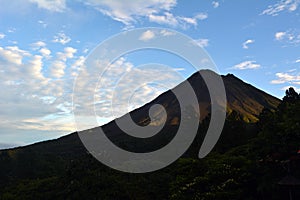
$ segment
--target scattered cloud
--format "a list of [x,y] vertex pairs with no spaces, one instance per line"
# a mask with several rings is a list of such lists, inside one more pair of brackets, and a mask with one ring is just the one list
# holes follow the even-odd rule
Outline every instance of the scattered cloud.
[[178,25],[178,21],[172,13],[167,12],[162,15],[160,15],[150,14],[148,17],[150,22],[154,22],[160,24],[165,24],[173,26],[177,26]]
[[64,69],[65,71],[66,66],[65,62],[58,60],[57,60],[53,62],[50,68],[50,76],[56,78],[60,78],[64,76],[65,72]]
[[15,33],[16,32],[16,28],[11,27],[12,28],[10,28],[6,31],[9,33]]
[[142,17],[147,17],[153,14],[163,12],[168,12],[177,4],[176,0],[161,1],[157,0],[141,1],[143,0],[130,1],[132,0],[116,1],[112,1],[100,0],[96,1],[92,0],[88,0],[83,2],[84,3],[95,8],[105,15],[106,15],[117,21],[121,22],[126,25],[130,25],[135,22],[137,18]]
[[62,43],[60,44],[64,45],[70,42],[71,40],[71,38],[64,33],[62,32],[58,33],[57,35],[55,35],[53,40],[51,40],[55,43]]
[[251,39],[249,39],[245,41],[242,45],[242,46],[244,49],[248,49],[249,48],[248,45],[254,43],[255,41]]
[[67,60],[70,59],[74,58],[74,55],[77,51],[77,49],[70,47],[66,47],[65,49],[64,47],[64,52],[58,52],[57,55],[57,59],[53,61],[51,66],[50,67],[50,76],[56,78],[62,78],[65,74],[65,70],[67,66],[66,63]]
[[[78,51],[71,47],[66,47],[63,52],[54,57],[50,57],[51,50],[45,47],[45,43],[37,42],[32,45],[39,48],[38,51],[34,51],[30,52],[17,46],[10,46],[0,47],[0,87],[2,91],[3,98],[0,99],[0,107],[1,111],[0,118],[0,125],[1,129],[8,129],[16,131],[22,131],[26,130],[37,131],[55,131],[60,133],[74,131],[74,125],[71,119],[71,113],[66,111],[71,110],[71,106],[72,99],[71,94],[73,85],[72,76],[62,79],[63,76],[72,72],[67,66],[68,59],[75,58],[74,54]],[[44,60],[49,55],[50,62],[55,66],[45,66]]]
[[153,14],[149,15],[149,20],[150,22],[154,22],[160,24],[164,24],[168,25],[173,26],[173,27],[178,26],[185,29],[191,25],[193,26],[197,26],[199,20],[203,20],[207,18],[208,16],[208,15],[204,13],[200,13],[194,16],[195,17],[189,17],[175,16],[171,13],[167,12],[162,15],[155,15]]
[[81,52],[85,54],[88,53],[89,49],[87,48],[86,48]]
[[261,15],[268,15],[275,16],[279,15],[279,13],[284,11],[293,12],[297,10],[300,2],[299,0],[280,0],[279,2],[273,5],[269,5],[268,8],[262,11]]
[[271,84],[283,84],[287,83],[292,84],[300,85],[300,74],[297,74],[295,70],[291,71],[289,73],[285,72],[280,72],[275,74],[277,78],[277,79],[271,81]]
[[243,62],[238,64],[232,67],[232,69],[244,70],[247,69],[255,69],[260,68],[261,65],[256,63],[256,61],[245,61]]
[[275,39],[277,40],[281,40],[285,37],[286,33],[287,32],[279,32],[275,33]]
[[48,24],[41,20],[38,20],[38,23],[44,28],[45,28],[49,25]]
[[204,13],[200,13],[194,16],[195,19],[203,20],[208,18],[208,14]]
[[174,33],[170,31],[166,30],[163,30],[159,33],[163,36],[169,36],[174,35]]
[[[8,62],[15,65],[21,65],[24,56],[30,56],[30,53],[26,51],[19,49],[19,47],[15,46],[9,46],[4,48],[0,47],[0,59],[1,57],[0,64],[2,60],[3,63]],[[4,64],[3,67],[5,66]]]
[[42,48],[38,51],[45,57],[49,57],[51,53],[52,52],[48,49],[46,48]]
[[44,9],[48,10],[52,12],[63,12],[66,8],[66,0],[30,0],[31,3],[33,3],[37,4],[38,7]]
[[198,45],[203,48],[208,46],[209,44],[209,40],[204,38],[200,38],[202,39],[197,39],[193,41]]
[[37,50],[41,48],[41,47],[45,47],[46,45],[46,43],[42,41],[38,41],[36,42],[31,44],[31,45],[35,51],[36,50]]
[[72,47],[65,47],[64,50],[64,52],[59,52],[58,51],[57,56],[60,60],[65,61],[70,58],[73,58],[75,53],[77,52],[77,49],[76,49]]
[[298,59],[294,62],[296,63],[300,63],[300,59]]
[[149,40],[153,39],[158,36],[162,36],[165,37],[174,35],[175,33],[172,32],[167,30],[155,31],[156,30],[151,31],[153,30],[148,30],[144,32],[143,32],[139,38],[139,40],[145,41],[149,41]]
[[0,39],[3,39],[6,35],[2,33],[0,33]]
[[275,40],[278,41],[282,42],[286,44],[293,45],[298,45],[300,42],[300,32],[295,30],[286,30],[288,31],[284,31],[276,32],[275,35]]
[[85,4],[93,7],[105,15],[109,16],[114,20],[118,21],[122,23],[128,27],[133,27],[135,23],[139,22],[142,18],[147,19],[151,22],[173,26],[173,27],[178,26],[185,28],[190,25],[196,26],[198,22],[196,21],[206,19],[208,16],[204,13],[200,13],[192,17],[182,16],[176,16],[171,13],[171,11],[177,4],[177,0],[167,0],[169,1],[153,0],[146,1],[139,0],[133,1],[129,0],[119,1],[110,1],[102,0],[96,1],[92,0],[88,0],[84,2]]
[[212,4],[214,8],[218,8],[220,4],[218,3],[220,2],[214,1],[213,0]]
[[149,30],[145,31],[139,38],[139,40],[146,41],[153,39],[155,37],[155,33],[153,31]]
[[71,70],[72,69],[70,73],[71,76],[73,77],[77,77],[79,72],[82,68],[84,65],[84,63],[86,58],[83,56],[79,56],[79,58],[75,60],[71,66]]

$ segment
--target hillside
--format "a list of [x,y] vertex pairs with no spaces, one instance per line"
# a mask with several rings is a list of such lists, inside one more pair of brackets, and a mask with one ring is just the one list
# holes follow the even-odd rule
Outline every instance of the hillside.
[[[264,136],[264,123],[268,129],[273,122],[264,120],[281,119],[277,117],[270,117],[274,115],[282,115],[282,111],[278,112],[276,106],[284,104],[281,101],[231,75],[222,76],[226,89],[228,108],[228,114],[220,140],[212,152],[205,159],[199,160],[197,154],[209,123],[210,105],[206,87],[201,76],[195,74],[188,79],[197,95],[201,112],[206,114],[200,122],[200,127],[195,141],[186,153],[178,160],[166,168],[155,172],[144,174],[128,174],[113,170],[94,159],[85,149],[76,132],[55,140],[47,141],[23,147],[0,151],[0,199],[108,199],[198,199],[197,196],[203,195],[203,199],[240,199],[251,194],[254,199],[273,196],[274,183],[285,173],[283,169],[279,170],[277,164],[268,165],[257,166],[258,160],[264,160],[273,152],[272,145],[278,143],[276,137],[272,143],[267,143],[269,136]],[[159,103],[165,107],[168,114],[167,123],[158,135],[147,139],[138,139],[127,136],[117,127],[114,121],[101,127],[106,131],[106,135],[116,144],[125,149],[135,152],[148,152],[160,148],[171,140],[176,132],[180,115],[178,111],[178,102],[171,92],[167,91],[148,104],[130,113],[135,121],[142,125],[149,124],[149,119],[147,110],[153,104]],[[286,159],[299,140],[293,136],[289,136],[294,141],[292,149],[285,149],[282,159]],[[274,178],[264,180],[259,179],[254,180],[257,173],[260,177],[270,176]],[[261,114],[263,108],[268,111],[270,116],[265,118],[266,113]],[[262,194],[256,192],[257,187],[261,187]],[[271,186],[262,186],[271,181]],[[270,174],[265,172],[270,167]],[[288,109],[286,114],[292,114]],[[224,185],[219,188],[213,188],[221,185]],[[279,196],[284,195],[284,190]],[[292,125],[287,128],[294,128]]]

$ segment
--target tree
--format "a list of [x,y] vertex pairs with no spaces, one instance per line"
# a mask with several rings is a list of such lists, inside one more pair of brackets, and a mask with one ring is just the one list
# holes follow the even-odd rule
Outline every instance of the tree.
[[282,99],[285,101],[292,101],[299,100],[300,98],[300,94],[297,93],[294,89],[295,88],[290,87],[290,88],[286,90],[286,96]]

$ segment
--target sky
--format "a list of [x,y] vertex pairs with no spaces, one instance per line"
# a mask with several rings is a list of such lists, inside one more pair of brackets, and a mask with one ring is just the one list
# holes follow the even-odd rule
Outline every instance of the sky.
[[[0,148],[5,148],[29,144],[40,141],[55,138],[76,131],[72,110],[72,96],[74,83],[79,73],[87,69],[82,68],[85,60],[99,44],[117,34],[137,28],[154,27],[166,29],[161,34],[168,35],[168,30],[174,30],[191,38],[208,53],[217,67],[220,74],[230,73],[278,98],[282,98],[286,89],[292,86],[300,93],[300,0],[242,0],[218,0],[214,1],[204,0],[191,0],[187,1],[179,0],[150,0],[146,1],[116,0],[0,0],[0,95]],[[153,70],[153,76],[159,77],[160,84],[151,83],[138,87],[132,94],[130,98],[135,100],[121,109],[126,112],[146,103],[164,91],[174,86],[194,72],[191,68],[187,68],[188,63],[172,54],[156,50],[143,50],[122,56],[115,61],[106,75],[107,81],[112,83],[104,86],[99,85],[99,94],[96,98],[97,104],[97,114],[99,125],[106,123],[113,119],[110,110],[113,93],[121,96],[129,91],[136,83],[129,82],[116,89],[116,82],[112,81],[128,72],[137,73],[136,68],[141,65],[154,62],[173,67],[181,76],[181,80],[175,75],[166,74]],[[147,41],[158,35],[147,29],[138,39]],[[97,80],[91,80],[93,84],[97,84]]]

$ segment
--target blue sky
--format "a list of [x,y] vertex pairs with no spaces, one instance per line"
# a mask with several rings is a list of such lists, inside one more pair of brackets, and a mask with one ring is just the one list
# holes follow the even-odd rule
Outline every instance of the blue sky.
[[[232,73],[247,82],[275,96],[282,98],[287,87],[292,86],[300,92],[300,0],[261,1],[257,0],[222,0],[218,1],[198,0],[183,1],[169,0],[165,1],[157,0],[142,1],[76,0],[55,0],[51,1],[43,0],[2,0],[0,10],[0,87],[1,91],[0,108],[0,148],[23,145],[60,136],[76,130],[72,116],[72,91],[75,78],[84,60],[98,44],[110,37],[123,31],[146,27],[156,27],[176,30],[192,38],[207,51],[218,68],[221,74]],[[176,68],[183,77],[187,78],[193,71],[185,68],[185,62],[169,54],[157,51],[136,52],[120,58],[113,66],[117,71],[128,70],[142,64],[155,61]],[[168,88],[147,85],[139,90],[139,95],[134,95],[136,104],[129,109],[144,104]],[[107,102],[99,101],[101,108],[99,112],[105,113],[110,107]],[[179,80],[171,81],[170,77],[165,76],[163,80],[170,87],[177,84]],[[113,118],[105,114],[101,116],[100,123],[105,123]],[[152,32],[145,32],[144,39],[153,37]],[[112,96],[105,92],[106,101]]]

